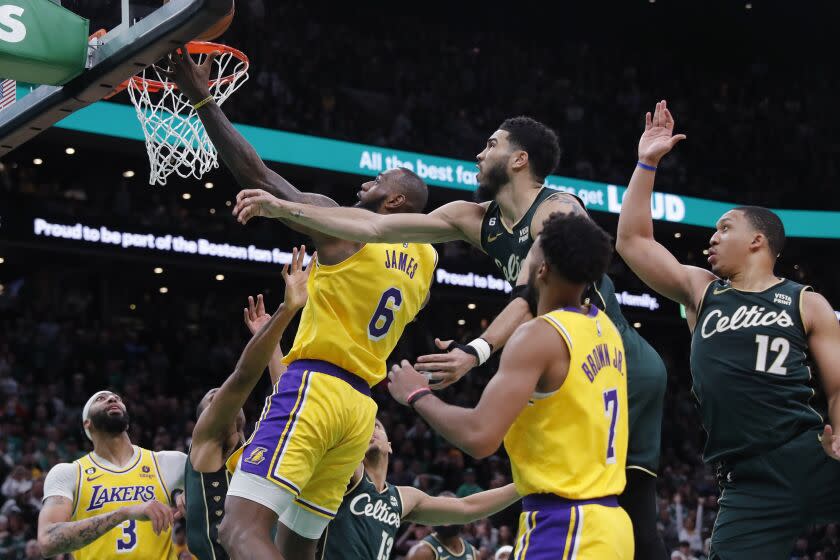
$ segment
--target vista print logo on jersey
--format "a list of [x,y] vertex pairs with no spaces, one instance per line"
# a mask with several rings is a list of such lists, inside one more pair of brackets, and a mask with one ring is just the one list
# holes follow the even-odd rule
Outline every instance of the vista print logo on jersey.
[[775,293],[774,296],[774,303],[788,306],[792,306],[792,300],[791,296],[785,294]]
[[385,502],[381,500],[371,503],[371,498],[369,494],[364,493],[355,497],[350,504],[350,510],[354,515],[370,517],[385,524],[399,528],[401,521],[400,515],[392,510],[390,506]]
[[766,311],[764,307],[742,305],[731,316],[725,316],[721,310],[717,309],[710,312],[703,321],[701,328],[701,336],[706,339],[718,333],[743,329],[752,327],[777,325],[784,328],[790,327],[795,324],[786,311]]
[[90,502],[87,508],[87,511],[97,510],[110,503],[117,502],[136,502],[138,501],[147,502],[155,499],[155,487],[152,485],[143,486],[139,485],[129,486],[105,487],[102,485],[94,485]]

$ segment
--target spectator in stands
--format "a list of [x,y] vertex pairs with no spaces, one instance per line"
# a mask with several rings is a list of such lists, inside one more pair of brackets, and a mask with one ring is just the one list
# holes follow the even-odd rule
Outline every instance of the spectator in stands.
[[689,542],[687,541],[680,541],[678,550],[674,550],[671,554],[671,560],[698,560],[692,553]]
[[476,476],[473,468],[467,468],[464,472],[462,484],[458,488],[455,495],[459,498],[464,497],[483,491],[483,488],[476,483]]

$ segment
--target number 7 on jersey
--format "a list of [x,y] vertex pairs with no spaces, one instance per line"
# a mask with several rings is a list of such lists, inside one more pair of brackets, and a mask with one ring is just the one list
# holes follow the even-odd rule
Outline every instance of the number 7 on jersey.
[[614,443],[616,433],[615,429],[619,415],[619,402],[617,389],[614,388],[604,391],[603,396],[605,415],[608,419],[609,423],[609,427],[606,458],[606,464],[616,464],[616,457]]

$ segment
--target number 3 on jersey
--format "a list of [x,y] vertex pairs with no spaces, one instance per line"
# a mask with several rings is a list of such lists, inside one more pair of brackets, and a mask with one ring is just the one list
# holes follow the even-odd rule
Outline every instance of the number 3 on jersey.
[[399,289],[392,287],[384,291],[369,323],[368,330],[368,335],[371,340],[377,341],[386,336],[393,323],[395,311],[399,310],[403,300],[403,296]]
[[117,552],[125,552],[133,550],[137,546],[136,520],[131,519],[120,525],[122,533],[118,538],[116,544]]

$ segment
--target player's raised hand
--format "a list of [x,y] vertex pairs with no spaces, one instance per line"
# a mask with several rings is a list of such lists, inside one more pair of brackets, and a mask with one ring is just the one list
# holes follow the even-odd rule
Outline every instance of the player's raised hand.
[[127,508],[128,519],[132,519],[142,521],[151,521],[154,532],[158,535],[172,525],[175,519],[174,514],[177,510],[156,500],[151,501],[133,506]]
[[251,296],[248,297],[248,306],[244,310],[244,320],[247,327],[253,336],[270,320],[271,316],[265,310],[264,300],[262,294],[258,294],[256,300]]
[[210,95],[209,82],[215,58],[220,55],[221,51],[214,51],[207,55],[201,64],[196,64],[192,57],[188,52],[185,45],[169,54],[168,67],[164,73],[169,79],[174,81],[179,89],[186,94],[193,104],[197,103]]
[[[303,245],[299,248],[294,248],[292,255],[292,263],[284,265],[283,272],[282,272],[286,287],[285,286],[284,304],[292,309],[300,309],[304,307],[308,298],[307,285],[310,273],[311,267],[304,268],[304,259],[306,252],[306,246]],[[313,260],[318,257],[316,252],[312,258]]]
[[645,130],[640,138],[638,150],[638,157],[641,162],[655,167],[663,156],[669,152],[679,142],[687,137],[683,134],[673,135],[675,123],[674,119],[667,107],[666,101],[662,100],[656,105],[653,115],[649,112],[645,115]]
[[[444,353],[419,356],[414,367],[418,370],[427,373],[429,377],[429,387],[434,390],[441,390],[457,382],[473,368],[478,364],[475,356],[457,348]],[[436,337],[435,343],[438,348],[445,351],[451,346],[453,340],[442,341]]]
[[408,399],[416,390],[428,387],[428,381],[424,375],[416,371],[407,360],[403,360],[399,365],[394,365],[388,375],[389,382],[388,389],[395,400],[404,405],[408,405]]
[[232,212],[233,214],[240,223],[245,224],[253,217],[258,217],[281,218],[288,213],[288,209],[282,200],[261,189],[245,189],[238,193],[236,199],[236,204]]
[[840,436],[833,434],[833,430],[830,425],[826,425],[820,438],[822,446],[826,454],[831,458],[840,461]]

